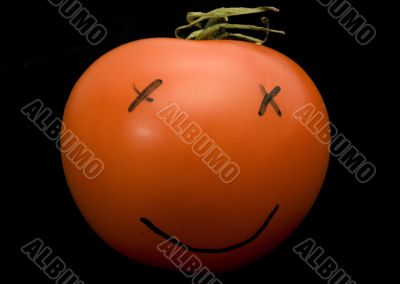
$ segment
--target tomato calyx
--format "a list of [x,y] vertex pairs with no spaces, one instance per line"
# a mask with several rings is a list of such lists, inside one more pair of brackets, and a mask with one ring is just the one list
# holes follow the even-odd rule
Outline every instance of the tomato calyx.
[[[178,27],[175,31],[176,38],[192,40],[204,40],[227,39],[232,39],[252,42],[261,45],[265,43],[268,40],[269,32],[286,35],[284,31],[271,29],[269,27],[269,19],[266,17],[262,17],[261,20],[263,26],[236,24],[229,23],[229,17],[234,16],[244,15],[267,12],[270,11],[275,12],[279,12],[279,9],[269,6],[261,6],[263,7],[251,8],[236,7],[226,8],[219,8],[206,13],[200,12],[189,12],[186,17],[188,24]],[[265,33],[264,38],[258,38],[240,33],[232,33],[227,30],[233,30],[256,31]],[[183,30],[191,29],[196,28],[197,29],[185,37],[180,36]]]

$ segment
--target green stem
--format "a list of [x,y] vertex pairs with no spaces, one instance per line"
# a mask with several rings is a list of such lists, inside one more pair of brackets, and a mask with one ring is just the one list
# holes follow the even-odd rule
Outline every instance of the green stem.
[[[234,8],[219,8],[206,13],[200,12],[189,12],[186,17],[188,24],[177,28],[174,35],[178,38],[183,38],[191,40],[202,40],[225,39],[235,39],[253,42],[257,44],[264,44],[267,40],[270,32],[282,34],[286,33],[282,31],[269,28],[269,19],[263,16],[261,19],[263,26],[236,24],[229,23],[229,17],[243,15],[259,13],[270,11],[275,12],[280,12],[276,7],[262,6],[264,7],[252,8],[244,8],[240,7]],[[232,33],[227,30],[239,30],[256,31],[265,33],[265,37],[261,39],[243,34],[239,33]],[[198,29],[194,31],[184,38],[179,34],[184,30],[191,29],[196,28]]]

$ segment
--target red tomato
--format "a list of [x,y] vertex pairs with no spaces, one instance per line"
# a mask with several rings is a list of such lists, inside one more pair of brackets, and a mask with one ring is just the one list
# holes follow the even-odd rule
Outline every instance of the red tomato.
[[[64,170],[72,195],[86,220],[102,239],[118,251],[138,262],[164,268],[173,268],[170,251],[185,244],[186,257],[174,260],[181,265],[189,255],[196,255],[203,265],[214,271],[226,271],[248,264],[264,256],[291,234],[309,211],[319,192],[327,169],[329,155],[327,150],[292,114],[311,102],[324,116],[321,124],[329,122],[322,98],[312,81],[300,67],[284,55],[267,47],[238,41],[223,40],[197,41],[158,38],[131,42],[109,52],[96,61],[82,76],[73,89],[65,109],[64,123],[95,156],[104,163],[104,170],[95,176],[85,153],[72,147],[65,135],[62,139]],[[174,235],[181,243],[165,240]]]

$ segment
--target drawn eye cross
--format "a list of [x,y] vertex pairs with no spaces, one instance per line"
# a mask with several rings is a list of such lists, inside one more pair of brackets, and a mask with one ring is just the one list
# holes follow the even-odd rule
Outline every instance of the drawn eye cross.
[[276,86],[270,93],[267,92],[265,88],[262,84],[258,84],[261,92],[264,97],[261,103],[258,113],[259,116],[263,116],[265,113],[268,105],[271,104],[271,105],[279,116],[282,116],[282,113],[278,105],[274,100],[274,96],[275,98],[281,90],[280,86]]
[[138,95],[134,101],[130,104],[128,108],[128,112],[130,112],[134,110],[143,100],[146,100],[148,102],[152,102],[155,100],[152,98],[148,96],[157,88],[161,85],[163,81],[160,79],[156,79],[151,83],[142,91],[140,92],[137,88],[134,82],[133,87],[133,88]]

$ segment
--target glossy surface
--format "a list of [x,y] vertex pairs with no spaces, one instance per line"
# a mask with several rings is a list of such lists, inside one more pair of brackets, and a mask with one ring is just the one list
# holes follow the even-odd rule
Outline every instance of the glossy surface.
[[[160,267],[173,268],[172,264],[156,248],[164,239],[152,231],[139,218],[146,218],[161,230],[193,247],[215,249],[232,246],[249,238],[259,229],[275,206],[279,205],[279,209],[259,236],[247,244],[235,249],[222,253],[187,252],[198,256],[202,263],[214,271],[230,270],[250,263],[264,256],[286,238],[298,225],[310,209],[322,185],[329,159],[328,150],[292,114],[309,102],[325,115],[320,124],[328,122],[325,106],[317,89],[303,70],[287,57],[269,48],[236,41],[191,41],[172,39],[147,39],[126,44],[111,51],[95,62],[83,75],[74,88],[68,101],[63,119],[67,128],[72,130],[104,164],[104,170],[97,178],[89,179],[63,153],[63,163],[67,180],[73,196],[84,217],[101,238],[121,253],[139,262]],[[223,166],[219,167],[217,163],[212,168],[203,161],[208,154],[201,156],[200,148],[193,149],[194,140],[204,134],[211,139],[230,160],[232,176],[239,170],[237,178],[230,180],[228,169],[222,174]],[[278,85],[281,91],[268,103],[264,115],[259,115],[260,106],[265,96],[260,85],[269,93]],[[148,94],[129,112],[128,107],[154,80],[163,80]],[[281,116],[272,104],[279,106]],[[191,131],[183,131],[191,125]]]

